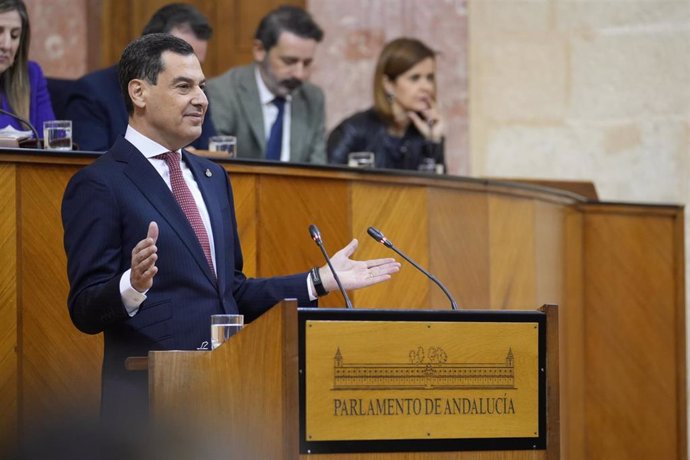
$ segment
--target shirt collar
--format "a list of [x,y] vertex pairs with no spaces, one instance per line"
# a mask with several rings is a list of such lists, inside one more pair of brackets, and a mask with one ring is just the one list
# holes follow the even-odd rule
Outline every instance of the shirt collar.
[[[148,159],[161,154],[169,152],[169,149],[168,149],[139,132],[129,124],[125,134],[125,139],[131,143]],[[181,153],[179,148],[176,152]]]
[[[255,73],[255,77],[258,89],[259,94],[259,98],[262,105],[266,105],[271,104],[276,97],[268,88],[265,83],[261,75],[258,63],[254,67]],[[291,99],[291,94],[288,94],[285,98],[288,103]]]

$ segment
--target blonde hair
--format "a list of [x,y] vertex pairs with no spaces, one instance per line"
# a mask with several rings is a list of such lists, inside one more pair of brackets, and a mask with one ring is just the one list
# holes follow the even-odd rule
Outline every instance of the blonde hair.
[[374,105],[374,109],[380,117],[384,119],[387,123],[392,124],[394,120],[390,98],[386,93],[383,82],[385,76],[392,82],[399,76],[407,71],[423,60],[429,58],[435,59],[436,53],[421,41],[417,39],[402,37],[394,40],[386,44],[379,56],[374,75],[373,85]]
[[17,11],[21,19],[21,32],[19,44],[15,58],[13,63],[0,77],[2,88],[10,106],[14,113],[24,118],[29,118],[30,114],[30,85],[28,73],[28,53],[30,42],[30,30],[29,19],[25,4],[22,0],[0,0],[0,13]]

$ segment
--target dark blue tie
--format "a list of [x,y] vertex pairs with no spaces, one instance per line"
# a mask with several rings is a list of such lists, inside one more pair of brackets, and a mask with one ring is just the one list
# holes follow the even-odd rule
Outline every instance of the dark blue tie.
[[280,162],[281,154],[283,127],[284,111],[286,99],[281,97],[277,97],[271,102],[277,107],[278,111],[277,117],[272,125],[266,148],[266,159]]

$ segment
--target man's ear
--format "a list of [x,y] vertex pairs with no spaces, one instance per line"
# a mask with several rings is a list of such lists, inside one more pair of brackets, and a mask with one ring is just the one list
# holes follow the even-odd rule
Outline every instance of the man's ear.
[[144,108],[146,104],[146,97],[147,87],[146,83],[142,80],[138,79],[134,79],[129,82],[128,86],[128,90],[129,96],[134,106],[138,108]]
[[267,51],[260,40],[255,39],[253,42],[252,51],[253,56],[255,62],[263,62],[266,57]]

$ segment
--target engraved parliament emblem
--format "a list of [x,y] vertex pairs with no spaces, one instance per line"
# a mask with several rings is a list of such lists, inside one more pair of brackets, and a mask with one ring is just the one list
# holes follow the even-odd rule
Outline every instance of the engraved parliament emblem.
[[375,390],[416,389],[515,389],[515,358],[510,347],[503,361],[491,363],[448,362],[448,356],[442,347],[430,346],[425,350],[421,346],[409,351],[407,363],[346,363],[339,346],[334,356],[333,377],[333,390]]

